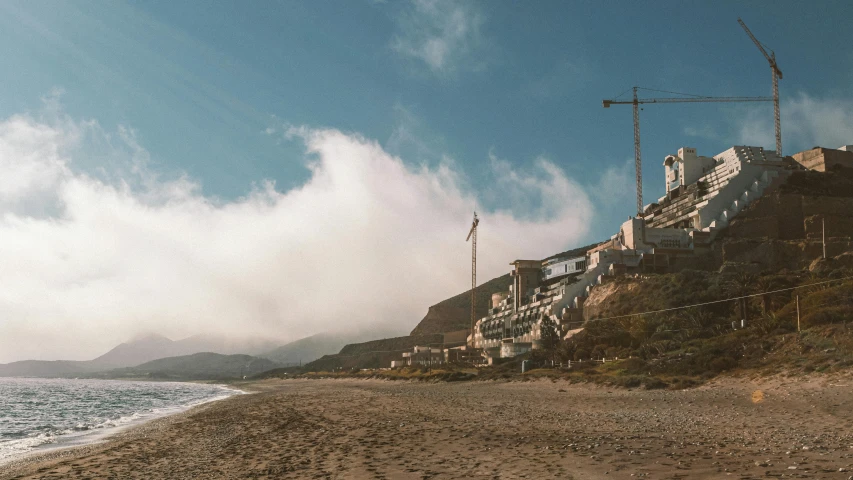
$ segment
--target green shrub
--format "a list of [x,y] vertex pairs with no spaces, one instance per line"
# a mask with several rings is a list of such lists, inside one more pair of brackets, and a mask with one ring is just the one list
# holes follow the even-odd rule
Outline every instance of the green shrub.
[[639,376],[632,375],[630,376],[618,376],[614,378],[612,383],[617,386],[628,388],[635,388],[641,386],[643,382],[643,378]]
[[811,312],[801,317],[801,325],[807,327],[830,324],[849,322],[853,317],[853,307],[844,305],[837,306],[825,306],[818,308]]
[[715,358],[711,361],[709,367],[713,372],[718,373],[735,368],[738,364],[737,360],[731,357],[726,356],[722,357]]
[[647,390],[667,388],[669,385],[662,380],[656,377],[643,377],[642,382],[643,385]]
[[632,357],[624,360],[620,360],[618,365],[626,371],[626,372],[634,374],[639,373],[643,373],[647,372],[649,367],[648,363],[644,360],[636,357]]

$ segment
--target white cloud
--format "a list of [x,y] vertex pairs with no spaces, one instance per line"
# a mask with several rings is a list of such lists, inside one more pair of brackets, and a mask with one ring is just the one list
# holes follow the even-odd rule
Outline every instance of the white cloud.
[[624,161],[621,165],[611,165],[604,169],[599,176],[598,183],[592,191],[592,196],[600,207],[604,207],[608,209],[618,209],[635,204],[636,192],[635,188],[636,180],[636,174],[634,160],[629,158]]
[[377,142],[333,129],[289,128],[288,133],[305,144],[310,179],[298,188],[280,193],[271,182],[263,182],[243,198],[227,201],[203,197],[199,183],[179,175],[172,179],[153,171],[146,152],[128,128],[107,133],[94,121],[76,121],[60,114],[43,116],[16,115],[0,122],[0,163],[5,171],[0,192],[0,305],[0,362],[24,358],[90,358],[138,333],[152,331],[174,337],[202,333],[294,338],[322,331],[390,327],[403,334],[412,328],[430,305],[468,288],[470,245],[464,242],[473,209],[480,213],[479,278],[488,279],[508,272],[507,263],[516,258],[540,258],[584,241],[592,211],[587,193],[552,163],[541,159],[530,172],[520,172],[498,161],[495,166],[501,187],[517,202],[532,206],[533,216],[509,209],[486,210],[474,194],[463,191],[464,180],[451,163],[414,167],[387,153]]
[[385,149],[393,155],[407,158],[411,161],[422,163],[429,163],[435,160],[448,159],[436,149],[444,144],[444,139],[425,128],[419,116],[410,109],[398,103],[393,106],[393,112],[395,120],[395,126],[384,145]]
[[[834,148],[846,144],[853,143],[853,100],[842,98],[817,98],[804,93],[800,93],[790,98],[783,99],[780,106],[783,147],[783,152],[788,155],[815,146]],[[772,106],[759,109],[750,109],[740,117],[736,123],[737,130],[736,135],[737,143],[775,148],[775,136]]]
[[472,2],[456,2],[449,0],[413,0],[410,8],[398,17],[398,34],[392,39],[392,48],[402,56],[424,62],[432,72],[444,75],[450,74],[461,69],[476,69],[482,67],[482,61],[474,60],[474,56],[483,44],[481,29],[485,17]]
[[718,139],[719,135],[711,126],[706,124],[702,126],[688,126],[684,127],[683,132],[686,136],[702,138],[709,139]]

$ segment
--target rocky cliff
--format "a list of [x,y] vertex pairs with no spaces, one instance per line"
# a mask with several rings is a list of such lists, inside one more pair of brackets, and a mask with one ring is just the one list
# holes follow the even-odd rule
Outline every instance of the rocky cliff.
[[748,265],[756,272],[762,270],[797,269],[805,268],[823,253],[822,238],[825,226],[827,256],[833,257],[853,248],[853,170],[840,168],[823,173],[809,171],[795,172],[776,190],[752,203],[732,221],[731,226],[718,237],[722,263]]
[[[429,307],[427,314],[412,331],[410,335],[421,335],[448,332],[470,328],[471,310],[471,290],[462,293]],[[491,280],[479,286],[476,292],[476,308],[477,318],[481,318],[487,314],[490,304],[492,294],[509,290],[512,281],[510,275],[506,274]]]

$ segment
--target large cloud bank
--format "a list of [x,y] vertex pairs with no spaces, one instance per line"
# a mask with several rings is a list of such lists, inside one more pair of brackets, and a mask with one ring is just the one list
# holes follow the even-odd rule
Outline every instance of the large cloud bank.
[[203,196],[199,183],[179,175],[168,178],[149,166],[147,154],[129,129],[107,132],[94,121],[80,121],[55,111],[39,116],[16,115],[0,123],[0,274],[0,362],[29,358],[90,358],[138,333],[155,332],[175,337],[206,333],[293,339],[323,331],[374,328],[407,332],[432,304],[469,287],[470,245],[464,241],[474,209],[481,214],[479,278],[486,279],[505,273],[514,258],[539,258],[584,240],[591,213],[590,196],[549,160],[537,160],[526,173],[513,170],[508,162],[492,157],[497,192],[522,208],[483,210],[477,195],[463,189],[467,183],[451,162],[438,166],[413,166],[386,152],[376,141],[331,129],[291,128],[286,135],[305,144],[309,180],[298,188],[282,193],[263,180],[243,198],[228,201]]

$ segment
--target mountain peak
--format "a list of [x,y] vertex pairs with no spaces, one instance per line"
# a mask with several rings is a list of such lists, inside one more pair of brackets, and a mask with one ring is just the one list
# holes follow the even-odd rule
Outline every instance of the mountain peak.
[[173,342],[169,338],[154,332],[147,332],[145,333],[140,333],[136,335],[126,342],[124,343],[132,343],[143,342],[158,341]]

